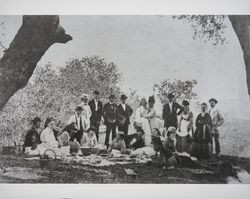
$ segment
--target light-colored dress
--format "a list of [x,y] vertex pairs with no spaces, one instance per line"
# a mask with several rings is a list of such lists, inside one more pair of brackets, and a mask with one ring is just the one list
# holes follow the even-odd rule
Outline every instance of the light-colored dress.
[[45,128],[41,134],[40,138],[43,144],[44,144],[49,148],[55,148],[59,147],[59,142],[56,140],[53,130],[48,127],[46,128]]
[[151,133],[153,129],[156,128],[162,133],[164,125],[164,122],[162,120],[161,121],[159,117],[157,117],[157,114],[155,108],[151,108],[149,112],[150,113],[148,113],[142,116],[144,116],[144,117],[149,119],[149,122],[151,131]]
[[151,131],[149,123],[149,120],[146,118],[142,116],[146,114],[147,114],[148,110],[142,106],[138,107],[140,108],[137,108],[136,112],[135,121],[137,125],[141,126],[145,134],[144,137],[145,141],[145,145],[150,145],[151,141]]

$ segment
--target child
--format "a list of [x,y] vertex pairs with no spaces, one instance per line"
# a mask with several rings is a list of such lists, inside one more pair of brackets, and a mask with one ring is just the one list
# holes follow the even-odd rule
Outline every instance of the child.
[[98,144],[98,142],[95,134],[96,130],[95,127],[90,127],[83,135],[81,142],[81,145],[84,147],[93,148],[97,146]]

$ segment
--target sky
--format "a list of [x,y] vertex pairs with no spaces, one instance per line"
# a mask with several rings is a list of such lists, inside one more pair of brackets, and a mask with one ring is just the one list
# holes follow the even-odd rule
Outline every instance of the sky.
[[[173,19],[169,16],[162,17],[156,16],[60,16],[60,20],[61,26],[65,28],[66,32],[72,36],[74,39],[66,44],[55,44],[47,51],[38,64],[40,67],[50,62],[57,67],[61,67],[65,66],[65,61],[75,57],[79,58],[87,56],[97,55],[105,59],[109,62],[114,62],[123,75],[123,80],[121,84],[122,90],[126,92],[131,88],[138,91],[139,94],[146,96],[153,94],[153,85],[167,78],[174,79],[189,80],[194,79],[198,81],[195,91],[202,100],[207,100],[212,97],[222,100],[248,100],[244,62],[241,49],[237,38],[228,19],[224,20],[226,25],[225,36],[227,44],[214,46],[211,42],[206,42],[193,39],[193,30],[190,23]],[[6,34],[0,36],[0,40],[3,45],[7,47],[14,37],[22,22],[22,16],[0,16],[0,21],[4,21],[4,28],[0,28],[0,33]],[[2,56],[2,50],[1,48],[0,57]]]

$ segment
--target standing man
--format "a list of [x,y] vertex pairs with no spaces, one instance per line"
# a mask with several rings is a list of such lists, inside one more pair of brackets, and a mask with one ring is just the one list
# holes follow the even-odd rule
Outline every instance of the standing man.
[[95,131],[96,135],[97,141],[99,140],[99,128],[102,115],[103,104],[102,103],[99,99],[99,91],[94,91],[93,94],[94,99],[90,101],[89,102],[88,104],[90,107],[92,114],[90,118],[90,125],[95,127],[96,129],[96,133]]
[[215,150],[217,158],[218,157],[220,157],[220,147],[219,136],[219,132],[218,127],[222,126],[224,122],[224,119],[219,109],[215,108],[215,107],[218,102],[215,98],[211,98],[209,101],[211,108],[209,112],[210,116],[212,120],[212,133],[213,141],[215,145]]
[[88,104],[88,94],[83,94],[81,97],[81,101],[82,101],[80,105],[78,106],[80,106],[84,109],[82,111],[82,115],[84,115],[87,120],[88,124],[87,122],[87,128],[91,127],[90,126],[90,118],[92,114],[90,107]]
[[83,135],[83,132],[87,130],[88,126],[87,127],[88,123],[87,120],[84,115],[82,115],[83,108],[81,106],[77,106],[75,115],[71,116],[69,120],[69,124],[74,123],[72,122],[76,123],[77,127],[77,131],[71,136],[70,141],[74,141],[75,138],[79,143],[80,144],[81,144],[81,140]]
[[[128,105],[125,103],[127,98],[127,96],[125,95],[121,95],[121,102],[118,107],[118,131],[123,131],[124,133],[124,138],[126,145],[127,146],[128,146],[128,142],[127,138],[128,130],[130,122],[130,118],[133,112],[132,108]],[[120,114],[123,117],[119,118]]]
[[178,124],[177,115],[179,115],[183,112],[184,108],[176,102],[174,101],[174,97],[175,97],[173,93],[169,93],[167,97],[168,99],[168,103],[164,105],[163,110],[164,128],[165,126],[167,130],[170,126],[175,127],[177,130]]
[[42,143],[41,142],[40,137],[40,135],[38,131],[41,126],[41,122],[42,122],[40,118],[39,117],[35,117],[32,121],[32,127],[28,130],[26,135],[25,138],[23,148],[23,152],[25,152],[25,148],[27,147],[31,147],[32,150],[36,149],[38,144]]
[[106,131],[105,144],[107,147],[108,149],[109,145],[109,139],[110,133],[112,130],[112,140],[116,137],[116,133],[117,119],[117,112],[118,114],[117,106],[114,102],[115,98],[115,95],[110,95],[109,98],[109,102],[104,105],[103,110],[104,123],[106,126]]

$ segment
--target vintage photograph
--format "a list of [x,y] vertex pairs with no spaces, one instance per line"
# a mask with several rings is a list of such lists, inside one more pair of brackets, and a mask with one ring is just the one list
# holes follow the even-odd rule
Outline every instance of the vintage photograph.
[[250,100],[250,15],[29,15],[0,15],[0,183],[39,183],[138,184],[250,184]]

